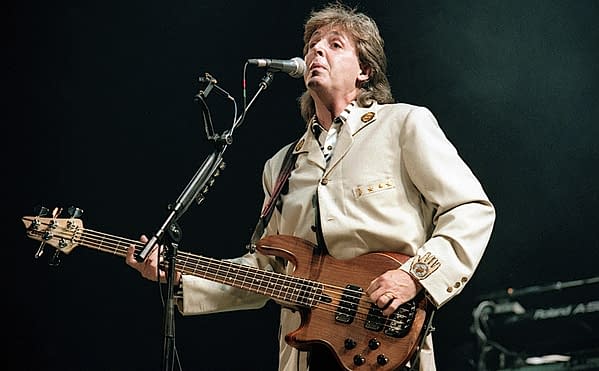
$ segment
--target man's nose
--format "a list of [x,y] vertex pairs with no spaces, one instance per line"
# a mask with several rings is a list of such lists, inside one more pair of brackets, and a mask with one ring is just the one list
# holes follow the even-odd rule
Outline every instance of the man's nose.
[[325,54],[324,53],[324,48],[321,43],[319,43],[314,46],[315,49],[313,50],[316,51],[316,54],[321,55]]
[[314,44],[313,48],[312,48],[315,54],[321,56],[324,54],[324,47],[323,42],[322,40]]

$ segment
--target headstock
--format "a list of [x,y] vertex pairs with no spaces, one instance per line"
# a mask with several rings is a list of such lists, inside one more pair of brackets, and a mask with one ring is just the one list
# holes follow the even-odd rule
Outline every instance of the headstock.
[[83,223],[78,217],[82,216],[83,210],[72,206],[67,209],[70,218],[58,218],[62,212],[62,208],[54,208],[50,216],[49,210],[43,206],[38,208],[37,216],[24,216],[22,220],[26,228],[27,236],[35,240],[41,241],[37,251],[34,256],[37,259],[43,255],[45,245],[49,244],[57,249],[54,253],[50,261],[50,265],[58,265],[60,262],[60,253],[67,254],[71,252],[79,243],[83,229]]

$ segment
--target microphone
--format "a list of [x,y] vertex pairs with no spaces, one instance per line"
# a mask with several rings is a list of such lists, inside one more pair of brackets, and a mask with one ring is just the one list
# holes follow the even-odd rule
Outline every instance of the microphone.
[[291,77],[298,78],[302,77],[306,69],[306,65],[303,59],[298,57],[293,58],[288,60],[268,59],[249,59],[247,63],[261,67],[266,67],[273,71],[277,71],[284,72],[288,73]]

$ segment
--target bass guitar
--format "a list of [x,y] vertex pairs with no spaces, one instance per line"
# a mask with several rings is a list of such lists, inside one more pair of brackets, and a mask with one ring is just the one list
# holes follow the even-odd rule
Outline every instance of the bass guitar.
[[[330,351],[343,370],[388,371],[402,369],[416,353],[429,330],[430,321],[434,312],[433,306],[423,294],[402,305],[390,316],[384,316],[381,310],[365,295],[364,290],[374,278],[388,270],[396,269],[409,258],[405,255],[388,252],[375,252],[344,260],[336,259],[308,241],[290,235],[272,235],[260,239],[255,247],[260,253],[280,257],[293,264],[294,269],[291,274],[282,274],[232,262],[179,251],[176,258],[176,269],[184,274],[195,276],[270,297],[282,305],[299,311],[302,320],[300,327],[286,335],[285,340],[292,346],[302,350],[308,350],[314,345],[324,346]],[[133,245],[140,252],[145,246],[139,241],[120,237],[84,228],[81,219],[73,217],[69,218],[26,216],[22,218],[28,237],[54,247],[64,254],[68,254],[79,245],[122,257],[126,256],[129,246]]]

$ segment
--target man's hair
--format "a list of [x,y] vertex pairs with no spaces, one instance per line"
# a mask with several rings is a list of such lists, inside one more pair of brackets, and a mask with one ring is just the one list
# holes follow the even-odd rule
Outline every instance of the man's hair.
[[[354,41],[360,65],[364,70],[369,70],[369,79],[361,84],[357,99],[357,104],[362,107],[370,106],[375,100],[379,103],[393,103],[393,98],[389,82],[386,75],[387,63],[384,47],[384,41],[380,35],[379,30],[374,20],[365,14],[338,2],[332,3],[317,11],[312,11],[304,26],[304,46],[303,55],[307,54],[310,40],[314,32],[324,26],[336,27],[346,32]],[[308,91],[305,91],[299,99],[302,118],[307,121],[315,114],[315,104]]]

